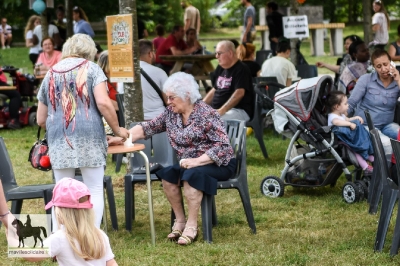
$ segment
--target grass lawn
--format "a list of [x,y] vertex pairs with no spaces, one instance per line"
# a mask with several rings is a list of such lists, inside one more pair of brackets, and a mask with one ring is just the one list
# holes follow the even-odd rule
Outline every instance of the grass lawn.
[[[170,209],[159,182],[153,183],[153,192],[156,236],[156,246],[151,247],[146,185],[136,187],[136,219],[133,224],[132,233],[125,230],[123,177],[126,170],[123,166],[120,173],[114,173],[115,165],[108,157],[106,174],[112,175],[120,230],[115,232],[111,230],[111,221],[108,221],[108,234],[117,262],[122,265],[302,265],[399,265],[400,255],[393,258],[389,256],[390,241],[393,234],[393,224],[389,229],[386,245],[382,253],[376,253],[372,250],[379,217],[368,213],[368,206],[366,201],[350,205],[345,204],[340,193],[346,178],[341,177],[334,188],[328,187],[313,189],[297,189],[286,186],[284,196],[280,198],[266,198],[260,191],[260,183],[265,176],[274,175],[278,177],[284,166],[284,155],[289,141],[273,134],[272,130],[266,130],[264,136],[269,155],[269,159],[264,159],[255,138],[251,135],[247,138],[247,158],[249,187],[252,205],[258,233],[253,235],[248,227],[239,195],[235,190],[220,190],[216,197],[218,224],[213,231],[214,244],[204,244],[201,229],[199,240],[191,246],[181,247],[165,239],[170,230]],[[0,136],[4,138],[9,152],[17,180],[20,185],[47,183],[52,182],[51,173],[34,170],[27,161],[29,151],[36,138],[37,127],[26,127],[17,131],[1,129]],[[30,67],[26,48],[13,48],[2,52],[1,64],[11,64],[18,67]],[[0,234],[0,265],[37,265],[18,259],[7,259],[7,244],[4,234]],[[44,213],[42,199],[24,201],[23,213]],[[304,42],[301,48],[307,60],[330,60],[335,57],[312,58],[306,54],[308,43]],[[56,265],[47,260],[39,265]]]

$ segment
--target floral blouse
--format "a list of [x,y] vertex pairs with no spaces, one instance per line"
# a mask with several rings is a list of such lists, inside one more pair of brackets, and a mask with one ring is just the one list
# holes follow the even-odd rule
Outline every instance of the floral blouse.
[[222,121],[217,111],[199,99],[195,102],[193,111],[190,115],[186,125],[183,124],[181,114],[174,113],[169,106],[162,114],[150,121],[139,123],[143,128],[146,138],[158,133],[166,131],[170,142],[177,154],[178,160],[188,158],[197,158],[205,153],[219,166],[223,165],[226,166],[233,157],[233,150],[231,146]]

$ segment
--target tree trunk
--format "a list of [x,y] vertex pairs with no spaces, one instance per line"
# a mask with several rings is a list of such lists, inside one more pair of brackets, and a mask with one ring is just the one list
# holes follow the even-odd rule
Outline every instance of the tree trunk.
[[125,112],[124,114],[126,127],[129,127],[132,122],[144,121],[143,108],[143,104],[141,83],[140,68],[139,58],[138,37],[136,0],[119,0],[120,9],[119,10],[120,14],[132,14],[133,36],[133,41],[132,45],[133,53],[134,75],[134,83],[124,83],[124,102]]
[[[296,49],[296,45],[299,40],[298,38],[290,39],[291,53],[290,55],[291,61],[295,66],[297,66],[298,58],[297,50]],[[297,0],[291,0],[290,15],[292,16],[296,16],[298,13],[298,4]]]
[[43,39],[48,37],[48,26],[49,22],[47,20],[47,12],[49,12],[46,7],[46,9],[42,12],[41,17],[41,23],[42,37],[42,41]]
[[364,0],[362,1],[363,5],[363,20],[364,38],[364,42],[367,44],[373,40],[372,31],[372,21],[371,23],[372,18],[372,14],[371,9],[372,5],[371,0]]
[[[139,57],[138,36],[136,0],[119,0],[119,14],[132,14],[132,23],[133,29],[132,44],[133,54],[134,76],[134,83],[124,83],[124,104],[125,110],[124,115],[126,128],[130,128],[132,122],[144,121],[143,106],[143,99],[142,94],[141,79]],[[126,169],[128,174],[131,170],[130,159],[130,155],[128,152],[127,157],[129,162]]]
[[73,4],[71,0],[65,0],[65,12],[67,23],[67,29],[66,27],[67,33],[67,39],[73,35],[73,23],[72,14]]

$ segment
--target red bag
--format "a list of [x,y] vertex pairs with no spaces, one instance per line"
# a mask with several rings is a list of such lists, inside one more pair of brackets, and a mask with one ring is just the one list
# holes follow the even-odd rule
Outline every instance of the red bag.
[[41,140],[40,139],[40,133],[41,127],[38,127],[37,139],[30,151],[28,161],[31,162],[32,167],[36,169],[44,171],[48,171],[52,169],[49,156],[48,157],[48,152],[49,150],[47,142],[46,137]]

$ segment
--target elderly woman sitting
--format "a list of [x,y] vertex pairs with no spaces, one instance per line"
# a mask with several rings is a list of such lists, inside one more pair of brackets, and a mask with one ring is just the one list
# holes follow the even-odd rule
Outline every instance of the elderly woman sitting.
[[[198,89],[198,85],[192,76],[181,71],[170,76],[164,84],[163,89],[167,97],[169,105],[163,113],[149,122],[142,122],[129,130],[133,141],[149,137],[160,132],[166,131],[169,139],[180,161],[178,164],[161,169],[155,174],[162,180],[163,188],[175,214],[176,219],[171,232],[167,237],[171,240],[178,240],[178,244],[183,245],[191,244],[197,238],[197,217],[204,192],[215,196],[218,180],[227,180],[233,176],[236,168],[236,160],[233,156],[233,150],[231,146],[222,121],[217,111],[202,101]],[[188,219],[186,220],[182,203],[181,185],[183,186],[188,208]],[[120,138],[109,137],[109,144],[120,144]]]

